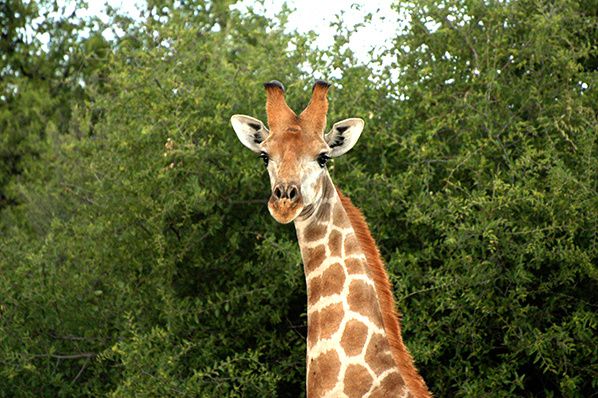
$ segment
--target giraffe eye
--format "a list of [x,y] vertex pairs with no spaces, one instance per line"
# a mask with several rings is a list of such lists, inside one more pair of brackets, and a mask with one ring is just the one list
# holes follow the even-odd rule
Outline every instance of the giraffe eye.
[[265,152],[261,152],[259,156],[263,161],[266,167],[268,166],[269,158],[268,154]]
[[320,166],[320,167],[324,168],[327,162],[330,158],[326,153],[323,153],[318,156],[317,161]]

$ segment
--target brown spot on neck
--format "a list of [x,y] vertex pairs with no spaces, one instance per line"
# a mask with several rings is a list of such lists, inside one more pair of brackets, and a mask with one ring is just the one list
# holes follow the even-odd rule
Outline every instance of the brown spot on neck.
[[371,387],[373,380],[366,368],[357,364],[352,364],[347,367],[344,380],[344,393],[350,398],[361,398],[368,392]]
[[303,238],[305,242],[310,242],[318,240],[323,238],[326,234],[327,230],[327,226],[323,223],[317,223],[315,222],[310,224],[304,229],[303,234]]
[[326,392],[333,388],[336,384],[341,364],[338,355],[335,351],[331,350],[322,354],[316,358],[312,358],[308,364],[307,387],[307,396],[311,398],[319,398],[324,396]]
[[360,259],[350,258],[351,259],[346,259],[345,262],[346,269],[349,274],[367,274],[367,271],[364,260]]
[[386,370],[394,368],[395,364],[390,351],[390,347],[385,337],[380,334],[373,334],[366,349],[365,358],[371,369],[378,375],[382,374]]
[[[372,392],[369,398],[384,398],[393,397],[404,396],[406,386],[400,375],[396,372],[391,372],[393,373],[388,374]],[[407,397],[414,397],[410,393]]]
[[321,277],[322,279],[322,283],[321,296],[329,296],[335,294],[339,294],[342,292],[345,281],[345,275],[344,271],[342,267],[338,262],[329,266],[324,272]]
[[303,256],[305,264],[304,265],[305,269],[305,273],[308,274],[321,265],[324,260],[326,256],[325,245],[319,245],[314,248],[308,248],[302,251]]
[[355,234],[350,234],[345,237],[344,242],[344,247],[345,255],[348,256],[361,253],[361,248],[358,240]]
[[341,340],[341,345],[343,349],[348,356],[352,356],[359,355],[362,351],[367,338],[368,332],[368,328],[365,324],[360,321],[356,320],[351,320],[346,324]]
[[333,213],[333,224],[336,226],[340,228],[347,228],[351,227],[351,225],[348,217],[341,203],[339,202],[334,206]]
[[330,254],[331,256],[340,257],[342,253],[342,237],[341,233],[335,230],[332,230],[329,236],[328,243]]
[[345,282],[345,275],[342,266],[338,263],[333,264],[324,271],[322,275],[315,277],[308,281],[307,285],[308,303],[309,305],[313,305],[322,297],[328,296],[341,293]]
[[332,304],[326,307],[320,311],[320,321],[319,339],[326,339],[331,337],[339,328],[343,318],[345,314],[344,312],[342,302],[337,304]]
[[371,322],[379,327],[382,327],[382,318],[377,304],[376,295],[373,287],[361,280],[354,280],[350,283],[347,300],[350,309],[368,318]]

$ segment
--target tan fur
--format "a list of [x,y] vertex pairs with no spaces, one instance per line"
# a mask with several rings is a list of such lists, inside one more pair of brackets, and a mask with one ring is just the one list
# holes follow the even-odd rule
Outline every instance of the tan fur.
[[352,203],[349,198],[345,196],[336,188],[342,203],[353,227],[366,258],[370,273],[374,280],[376,293],[378,297],[383,319],[384,326],[391,349],[392,356],[407,386],[414,397],[431,397],[426,385],[414,365],[412,357],[403,343],[399,321],[390,284],[387,273],[376,244],[372,237],[364,217],[360,211]]
[[266,93],[267,99],[266,104],[266,108],[268,120],[268,124],[271,130],[274,131],[289,127],[298,128],[297,123],[297,117],[287,104],[284,97],[284,92],[281,88],[274,86],[266,87]]
[[327,91],[328,93],[328,85],[322,82],[317,82],[314,86],[311,100],[306,108],[300,115],[301,122],[307,132],[321,135],[323,132],[326,125],[326,116],[328,108]]

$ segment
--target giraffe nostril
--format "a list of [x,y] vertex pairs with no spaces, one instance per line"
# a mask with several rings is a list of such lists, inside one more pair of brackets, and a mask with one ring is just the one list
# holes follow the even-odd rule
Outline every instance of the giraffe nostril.
[[277,186],[274,190],[274,196],[278,199],[280,199],[282,197],[282,193],[281,189]]
[[292,185],[289,189],[288,196],[290,200],[294,200],[296,198],[297,194],[297,189],[293,186]]

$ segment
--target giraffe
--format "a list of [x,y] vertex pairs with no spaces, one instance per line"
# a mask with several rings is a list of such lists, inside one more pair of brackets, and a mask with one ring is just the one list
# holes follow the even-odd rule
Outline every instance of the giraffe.
[[261,157],[268,171],[272,190],[268,205],[269,212],[279,222],[285,224],[294,222],[304,266],[307,289],[307,313],[308,317],[306,386],[308,398],[356,397],[431,397],[426,385],[414,366],[412,358],[402,341],[400,326],[388,277],[378,249],[361,212],[335,187],[325,165],[329,159],[343,155],[355,145],[364,127],[364,120],[352,118],[335,123],[330,132],[324,134],[328,104],[327,93],[330,85],[320,79],[313,85],[311,101],[298,117],[286,103],[284,86],[278,81],[265,82],[268,129],[260,120],[244,115],[232,115],[231,123],[241,143]]

